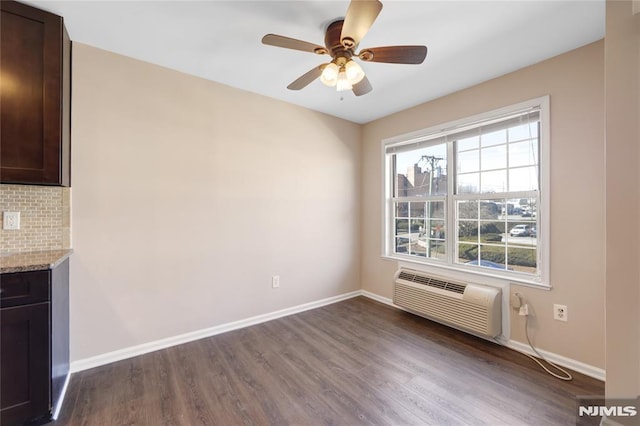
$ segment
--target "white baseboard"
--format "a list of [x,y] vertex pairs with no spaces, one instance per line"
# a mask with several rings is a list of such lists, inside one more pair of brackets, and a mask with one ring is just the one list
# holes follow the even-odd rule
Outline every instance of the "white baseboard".
[[[376,294],[365,290],[358,290],[352,292],[316,301],[253,317],[167,338],[130,347],[88,358],[71,362],[70,369],[72,373],[85,370],[140,355],[230,331],[242,328],[313,309],[355,297],[362,296],[396,308],[401,309],[393,304],[391,299]],[[537,350],[547,359],[555,363],[599,380],[605,381],[605,370],[548,351]],[[528,345],[512,340],[498,342],[503,345],[519,352],[535,355]],[[67,384],[65,382],[65,392]]]
[[365,290],[361,290],[361,295],[371,299],[382,303],[393,307],[398,308],[398,307],[393,304],[392,299],[381,296],[370,292]]
[[182,344],[234,330],[258,324],[279,318],[306,311],[362,295],[362,291],[358,290],[352,292],[319,300],[261,315],[179,335],[122,349],[88,358],[78,360],[71,362],[70,369],[73,373],[108,364],[114,362]]
[[[600,368],[596,367],[547,351],[537,349],[539,353],[552,362],[559,365],[573,370],[602,381],[605,381],[605,370]],[[535,356],[535,354],[528,345],[514,340],[500,340],[499,343],[513,350]],[[401,309],[393,304],[391,299],[370,292],[365,290],[361,290],[362,295],[369,298],[388,305]]]
[[[591,377],[603,381],[606,379],[606,374],[605,370],[564,356],[536,348],[536,350],[548,360],[563,367],[565,367]],[[513,340],[499,342],[505,346],[519,352],[528,354],[533,356],[537,356],[530,347],[529,345],[524,343]]]

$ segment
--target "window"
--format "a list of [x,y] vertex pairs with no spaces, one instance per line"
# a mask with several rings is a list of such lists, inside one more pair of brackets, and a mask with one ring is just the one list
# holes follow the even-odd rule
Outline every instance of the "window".
[[548,232],[548,137],[548,96],[452,123],[384,141],[385,193],[385,232],[384,255],[392,258],[505,278],[526,283],[548,285],[546,236]]

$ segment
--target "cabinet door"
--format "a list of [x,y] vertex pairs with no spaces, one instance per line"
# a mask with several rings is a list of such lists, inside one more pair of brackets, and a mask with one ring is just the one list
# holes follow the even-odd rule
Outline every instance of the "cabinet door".
[[64,54],[69,54],[63,47],[64,29],[61,17],[12,1],[1,1],[0,44],[0,64],[2,75],[0,82],[0,134],[2,135],[0,181],[4,183],[23,183],[68,185],[68,165],[63,163],[68,160],[68,119],[65,100],[63,84],[68,84],[63,71]]
[[30,305],[0,309],[0,425],[14,425],[43,416],[48,417],[50,405],[49,396],[50,391],[49,330],[49,303],[40,303]]

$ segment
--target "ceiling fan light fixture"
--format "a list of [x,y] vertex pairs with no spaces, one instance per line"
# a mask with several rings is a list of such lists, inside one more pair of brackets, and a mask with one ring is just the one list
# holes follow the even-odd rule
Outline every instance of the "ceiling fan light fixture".
[[422,64],[427,55],[427,46],[414,45],[384,46],[364,49],[359,53],[355,53],[361,41],[368,32],[380,13],[383,6],[381,0],[350,0],[345,17],[334,21],[325,28],[324,46],[300,40],[274,34],[266,34],[262,39],[263,44],[277,47],[330,56],[330,62],[313,68],[288,85],[287,90],[300,90],[319,78],[324,85],[331,87],[336,87],[337,91],[353,90],[354,96],[361,96],[371,92],[372,88],[371,84],[358,62],[353,61],[357,57],[358,61],[397,64]]
[[325,66],[320,77],[321,82],[327,86],[332,87],[337,85],[339,74],[339,68],[335,63],[331,62]]
[[337,82],[337,91],[345,91],[352,90],[352,85],[349,81],[347,77],[347,75],[343,68],[341,69],[338,75]]
[[352,60],[350,60],[346,63],[345,68],[346,77],[348,81],[352,86],[358,83],[363,79],[365,75],[362,69],[359,64]]

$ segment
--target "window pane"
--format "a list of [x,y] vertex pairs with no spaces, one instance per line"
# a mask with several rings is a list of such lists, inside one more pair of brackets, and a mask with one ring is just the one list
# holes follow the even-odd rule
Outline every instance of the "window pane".
[[506,177],[507,175],[506,170],[496,170],[498,171],[485,172],[481,173],[481,185],[482,193],[499,193],[507,191],[507,182]]
[[537,140],[530,140],[532,141],[518,142],[520,143],[509,144],[509,166],[512,167],[528,166],[537,164],[538,154],[538,147]]
[[500,144],[507,143],[506,134],[507,136],[506,129],[505,129],[494,132],[481,135],[481,146],[483,147]]
[[442,260],[446,260],[446,245],[445,240],[442,239],[428,238],[428,233],[420,233],[419,237],[412,233],[412,238],[408,239],[408,253],[413,255]]
[[457,209],[458,213],[458,217],[461,219],[478,219],[478,203],[475,201],[458,201]]
[[537,212],[536,199],[534,198],[523,198],[516,200],[518,209],[518,213],[523,221],[535,221],[537,216]]
[[444,241],[440,240],[435,240],[431,239],[425,241],[426,245],[425,250],[425,256],[430,258],[442,260],[446,260],[446,245]]
[[426,246],[425,239],[423,238],[418,238],[420,239],[412,240],[412,241],[409,247],[410,247],[410,254],[417,256],[426,257]]
[[405,234],[409,233],[409,221],[406,219],[396,219],[396,235]]
[[538,189],[538,182],[537,167],[533,166],[531,167],[524,167],[509,170],[509,191],[530,191]]
[[481,222],[480,231],[480,241],[484,243],[488,243],[496,245],[500,245],[504,246],[506,239],[504,234],[505,224],[504,222]]
[[527,139],[537,138],[538,130],[538,122],[533,122],[535,123],[530,123],[512,127],[508,129],[508,137],[510,142]]
[[534,248],[508,248],[507,253],[507,265],[510,270],[529,273],[535,273],[537,269],[537,250]]
[[398,253],[408,253],[410,245],[409,238],[403,237],[396,237],[395,242],[395,252]]
[[458,245],[458,263],[465,263],[479,259],[478,258],[478,245],[462,243]]
[[476,172],[480,170],[480,161],[479,150],[471,150],[473,151],[459,152],[457,159],[457,168],[459,173]]
[[477,149],[479,146],[479,136],[475,136],[467,138],[458,140],[456,143],[457,149],[458,151],[462,151],[472,149]]
[[523,221],[519,222],[507,222],[508,235],[506,236],[508,245],[511,246],[536,246],[537,242],[537,230],[535,222],[528,222]]
[[401,174],[397,174],[394,181],[394,190],[393,192],[395,197],[405,197],[409,195],[410,186],[408,183],[406,176]]
[[503,169],[507,167],[507,145],[502,145],[488,148],[483,148],[481,151],[481,164],[482,170]]
[[499,247],[491,245],[482,244],[480,247],[480,253],[479,255],[480,261],[477,266],[488,268],[497,269],[506,269],[505,262],[505,256],[506,252],[504,247]]
[[446,195],[447,191],[447,154],[446,143],[432,146],[411,151],[398,153],[394,156],[397,175],[395,177],[395,193],[397,197],[412,196],[441,195]]
[[512,127],[508,131],[509,137],[509,141],[511,142],[525,139],[538,138],[539,124],[538,120],[530,123]]
[[457,184],[457,190],[458,194],[471,193],[477,193],[479,189],[479,173],[471,173],[469,174],[462,174],[458,175]]
[[427,203],[427,208],[431,218],[435,218],[444,219],[445,217],[445,205],[444,201],[439,201],[435,202],[431,202]]
[[436,219],[429,221],[429,232],[430,232],[427,236],[434,239],[445,239],[445,225],[444,220],[434,220]]
[[421,218],[425,217],[425,203],[423,202],[414,202],[410,203],[410,216],[413,218]]
[[425,232],[425,220],[423,219],[411,219],[410,222],[410,232],[417,235]]
[[408,203],[404,202],[398,202],[397,204],[396,202],[395,216],[398,217],[408,217],[409,211],[408,207]]
[[498,219],[501,213],[501,207],[494,201],[480,201],[480,219]]
[[476,243],[478,242],[478,222],[474,221],[460,220],[458,223],[458,237],[459,241],[473,242]]

